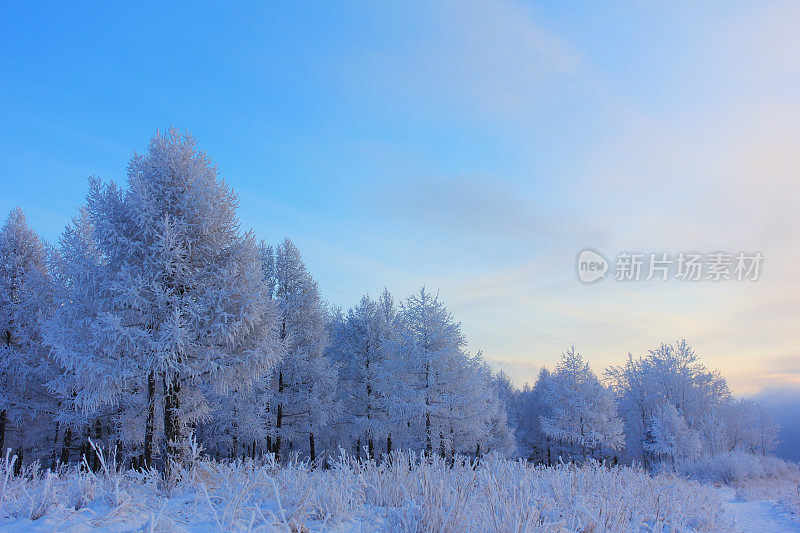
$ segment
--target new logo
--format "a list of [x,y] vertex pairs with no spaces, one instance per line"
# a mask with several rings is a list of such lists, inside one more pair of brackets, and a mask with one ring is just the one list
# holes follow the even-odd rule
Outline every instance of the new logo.
[[609,267],[608,261],[599,253],[589,249],[585,249],[579,253],[577,260],[577,272],[579,280],[584,283],[592,283],[605,277]]

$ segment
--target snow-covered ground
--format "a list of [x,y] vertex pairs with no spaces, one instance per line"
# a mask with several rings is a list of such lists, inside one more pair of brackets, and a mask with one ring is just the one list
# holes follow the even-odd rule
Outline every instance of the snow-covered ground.
[[606,468],[595,463],[544,468],[487,456],[478,465],[462,462],[452,465],[436,457],[428,463],[408,455],[396,454],[392,463],[360,463],[346,457],[336,461],[330,469],[312,469],[302,462],[279,466],[269,463],[218,463],[200,459],[184,470],[174,488],[166,490],[157,475],[129,471],[116,473],[112,467],[93,474],[73,467],[56,473],[27,470],[23,476],[0,479],[0,528],[5,531],[207,531],[219,530],[300,531],[536,531],[800,531],[800,519],[791,513],[790,502],[773,499],[746,501],[745,496],[774,496],[797,481],[776,482],[766,489],[752,484],[733,487],[696,482],[668,474],[651,475],[639,469],[627,467]]
[[729,501],[724,504],[725,508],[734,521],[735,531],[748,532],[788,533],[800,531],[800,520],[797,516],[782,510],[775,501],[764,500],[766,501]]
[[786,533],[800,531],[800,518],[797,514],[792,512],[778,500],[744,500],[733,488],[727,487],[720,490],[725,500],[723,505],[727,515],[733,519],[735,530],[746,533],[753,532]]
[[726,486],[719,489],[723,495],[726,512],[733,518],[736,530],[744,532],[785,532],[800,531],[800,477],[795,473],[779,477],[745,480],[734,483],[732,487]]

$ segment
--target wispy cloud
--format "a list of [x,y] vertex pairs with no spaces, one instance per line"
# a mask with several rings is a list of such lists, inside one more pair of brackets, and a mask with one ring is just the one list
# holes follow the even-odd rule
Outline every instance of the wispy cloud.
[[499,114],[506,117],[525,111],[537,103],[541,88],[552,80],[574,72],[580,65],[580,54],[556,35],[537,22],[524,4],[502,0],[480,0],[475,2],[450,2],[403,4],[404,16],[412,10],[415,24],[414,31],[396,36],[398,45],[388,50],[374,50],[356,57],[359,84],[366,84],[377,94],[394,105],[441,110],[448,108],[456,108],[469,114],[479,113],[487,117]]
[[390,213],[408,222],[429,228],[474,236],[490,236],[494,239],[544,243],[567,234],[575,234],[577,215],[560,212],[543,202],[529,199],[525,193],[502,179],[495,180],[469,177],[454,178],[434,176],[430,176],[420,179],[410,179],[387,187],[379,196],[383,207]]

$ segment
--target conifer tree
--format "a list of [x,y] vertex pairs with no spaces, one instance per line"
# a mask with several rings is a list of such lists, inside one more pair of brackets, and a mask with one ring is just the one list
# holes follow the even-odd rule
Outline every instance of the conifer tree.
[[616,407],[611,391],[602,384],[582,356],[572,347],[563,354],[559,364],[548,380],[544,399],[549,408],[549,413],[540,417],[541,426],[545,435],[566,445],[576,446],[583,453],[590,453],[602,448],[619,449],[623,444],[623,427],[621,419],[617,416]]
[[0,450],[4,450],[7,443],[6,435],[10,424],[15,425],[19,433],[16,443],[17,447],[34,447],[41,454],[50,452],[42,446],[45,441],[50,442],[57,431],[55,424],[57,402],[46,386],[56,373],[42,338],[42,325],[54,306],[54,288],[48,264],[48,252],[44,243],[28,226],[23,212],[19,209],[13,209],[0,231]]
[[274,251],[269,247],[263,247],[267,286],[278,315],[277,331],[286,354],[272,377],[269,402],[272,450],[279,459],[288,449],[307,453],[313,461],[317,455],[317,441],[335,415],[337,407],[335,400],[337,373],[324,354],[328,344],[328,313],[321,299],[317,283],[308,272],[299,250],[287,237]]
[[[95,412],[104,407],[116,407],[138,394],[144,399],[138,409],[145,412],[145,456],[149,464],[158,439],[155,432],[164,431],[167,470],[181,457],[180,446],[192,424],[209,414],[207,390],[222,394],[247,387],[274,367],[280,353],[275,340],[275,315],[263,280],[261,259],[252,233],[241,233],[236,215],[237,199],[192,137],[171,130],[152,139],[147,154],[133,156],[128,167],[127,189],[91,179],[85,214],[66,232],[61,244],[64,249],[67,296],[50,328],[48,339],[66,374],[59,384],[62,394],[86,412]],[[154,418],[163,410],[163,428]]]

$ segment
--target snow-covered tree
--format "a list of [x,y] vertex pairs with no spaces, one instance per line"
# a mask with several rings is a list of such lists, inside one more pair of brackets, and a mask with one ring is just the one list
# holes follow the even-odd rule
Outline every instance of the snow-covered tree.
[[719,422],[717,409],[731,397],[724,379],[716,372],[710,371],[702,364],[692,348],[683,340],[673,345],[662,344],[642,357],[635,358],[629,355],[626,364],[607,369],[606,376],[617,397],[619,408],[625,424],[626,440],[626,452],[629,459],[649,461],[648,451],[643,447],[654,415],[666,404],[671,404],[690,428],[706,436],[704,447],[709,452],[712,447],[711,439],[716,438],[716,432],[711,430],[715,417]]
[[551,412],[540,417],[541,426],[545,435],[564,444],[577,446],[583,453],[590,453],[604,448],[617,450],[623,446],[623,432],[622,421],[618,416],[612,392],[603,385],[578,352],[572,347],[562,355],[560,363],[547,381],[544,400]]
[[683,460],[696,457],[700,453],[702,446],[697,431],[691,429],[673,404],[666,403],[659,406],[651,416],[643,445],[644,450],[653,457],[662,460],[666,460],[674,464],[675,460]]
[[[493,375],[494,386],[500,400],[509,407],[515,404],[516,398],[520,392],[513,384],[510,377],[502,369]],[[516,417],[509,417],[509,427],[516,430]],[[510,408],[510,413],[514,408]],[[511,418],[515,418],[512,422]]]
[[[459,325],[440,299],[422,288],[419,293],[408,298],[401,306],[399,317],[400,344],[398,353],[401,362],[397,375],[398,392],[394,409],[406,419],[395,426],[403,447],[425,450],[429,454],[437,451],[442,455],[477,450],[481,437],[490,441],[482,443],[485,449],[495,444],[503,454],[509,451],[511,441],[504,434],[510,435],[504,411],[490,373],[485,369],[481,356],[470,357],[463,350],[465,341]],[[488,429],[493,424],[497,425],[493,436]]]
[[774,415],[762,402],[750,401],[745,401],[747,414],[746,419],[752,422],[747,426],[752,429],[745,434],[744,445],[750,453],[766,456],[774,452],[779,443],[780,426]]
[[[530,400],[531,387],[527,382],[522,389],[515,387],[508,375],[501,369],[494,377],[494,386],[499,399],[505,407],[506,413],[507,427],[512,431],[513,437],[514,454],[525,458],[532,459],[531,447],[525,435],[529,431],[530,421],[526,413],[531,409]],[[538,428],[538,415],[533,421]]]
[[0,231],[0,450],[4,450],[7,443],[6,434],[10,424],[16,428],[17,436],[15,444],[19,448],[32,448],[41,456],[51,450],[44,443],[49,443],[58,430],[54,418],[58,406],[55,398],[45,387],[56,374],[47,349],[43,344],[42,325],[54,306],[54,288],[48,265],[48,253],[42,240],[28,227],[22,210],[13,209]]
[[515,396],[511,405],[509,418],[513,418],[514,422],[515,436],[520,456],[533,461],[549,464],[554,460],[551,448],[551,439],[542,430],[541,422],[542,417],[550,416],[551,410],[546,401],[551,374],[548,369],[542,367],[533,386],[526,384]]
[[340,376],[340,394],[342,409],[342,422],[340,436],[354,442],[357,455],[362,445],[366,446],[368,457],[374,457],[377,443],[387,438],[387,448],[391,448],[391,410],[395,381],[392,374],[397,367],[396,354],[397,345],[396,312],[392,296],[386,289],[377,302],[365,295],[356,307],[349,310],[338,329],[332,347],[333,359],[338,368]]
[[456,360],[461,356],[465,340],[458,324],[437,296],[432,295],[423,287],[417,295],[413,295],[401,304],[400,322],[401,328],[401,356],[404,363],[401,377],[403,384],[399,400],[403,402],[402,406],[407,413],[405,433],[405,446],[418,449],[422,446],[429,455],[433,450],[434,442],[444,430],[440,423],[446,418],[445,396],[449,389],[447,370],[455,365]]
[[[507,403],[510,399],[511,391],[506,386],[504,381],[495,379],[490,368],[480,353],[466,361],[473,378],[468,375],[464,383],[468,385],[466,392],[473,392],[475,397],[471,398],[465,393],[466,402],[462,402],[464,416],[452,425],[462,433],[453,435],[453,443],[454,451],[467,454],[473,450],[479,455],[483,452],[496,452],[505,456],[513,456],[517,451],[515,433],[508,417]],[[483,444],[483,450],[478,449]]]
[[258,454],[269,451],[267,444],[269,433],[268,405],[269,399],[269,377],[265,376],[248,387],[235,387],[225,394],[215,394],[209,390],[210,404],[213,410],[197,429],[198,439],[208,451],[218,458],[254,457]]
[[773,452],[778,443],[779,427],[775,419],[766,407],[760,401],[732,399],[722,403],[713,412],[715,425],[708,420],[709,416],[704,420],[703,431],[715,434],[714,441],[718,443],[718,452],[723,452],[739,450],[758,455],[766,455]]
[[285,356],[273,376],[269,391],[270,434],[272,451],[280,458],[284,446],[291,450],[308,453],[313,461],[318,453],[316,440],[329,424],[337,409],[335,400],[337,376],[335,369],[324,355],[328,344],[327,311],[321,299],[317,284],[306,268],[299,250],[287,237],[274,251],[268,247],[262,247],[267,285],[278,312],[278,331],[285,348]]
[[133,156],[128,167],[127,189],[91,180],[86,211],[62,237],[66,296],[46,336],[66,374],[57,384],[61,394],[88,412],[129,403],[138,395],[144,401],[127,406],[126,412],[139,410],[146,422],[144,433],[146,463],[150,462],[160,426],[154,419],[162,403],[167,465],[180,457],[180,446],[189,426],[209,413],[207,390],[224,393],[245,388],[274,367],[281,353],[277,343],[275,314],[263,279],[261,258],[252,233],[241,233],[236,215],[237,199],[205,154],[197,149],[195,139],[172,130],[152,138],[147,154]]

